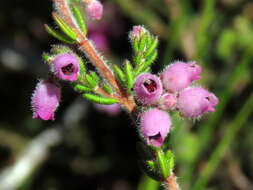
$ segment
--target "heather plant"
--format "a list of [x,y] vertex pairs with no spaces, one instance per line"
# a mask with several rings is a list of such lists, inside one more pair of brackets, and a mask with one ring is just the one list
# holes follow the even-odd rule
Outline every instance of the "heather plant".
[[[129,38],[132,49],[132,59],[127,59],[121,64],[113,64],[107,61],[96,48],[92,42],[87,36],[89,29],[86,24],[86,20],[90,19],[94,21],[102,19],[103,11],[103,6],[98,0],[77,0],[73,1],[61,0],[53,0],[55,9],[52,15],[59,30],[55,30],[53,26],[45,25],[47,32],[64,44],[56,45],[52,45],[51,52],[42,54],[43,59],[50,66],[50,71],[48,79],[44,79],[39,81],[32,97],[33,117],[44,120],[54,120],[58,106],[60,103],[60,81],[65,81],[78,93],[84,98],[96,104],[109,105],[114,105],[111,107],[103,107],[104,110],[109,109],[114,115],[118,110],[118,105],[127,112],[134,121],[141,140],[139,145],[140,159],[139,157],[141,167],[146,174],[158,181],[161,181],[166,189],[175,190],[179,189],[174,171],[175,163],[176,158],[167,143],[170,139],[168,135],[170,131],[179,127],[171,120],[171,115],[175,113],[179,113],[182,119],[189,119],[193,120],[201,118],[206,113],[215,111],[215,107],[218,103],[218,99],[213,93],[194,83],[200,79],[202,68],[194,61],[185,62],[181,61],[175,61],[165,67],[164,70],[157,74],[151,74],[151,67],[156,61],[158,54],[158,37],[153,35],[143,26],[134,26],[132,30],[129,34]],[[96,68],[93,70],[88,67],[89,62]]]

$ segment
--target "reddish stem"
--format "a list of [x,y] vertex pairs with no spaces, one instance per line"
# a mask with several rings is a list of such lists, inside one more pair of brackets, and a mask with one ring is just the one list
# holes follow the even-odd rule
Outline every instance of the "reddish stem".
[[[53,0],[58,11],[67,24],[71,26],[74,31],[77,35],[77,44],[79,47],[86,55],[95,66],[100,73],[102,77],[104,77],[109,83],[112,86],[116,93],[116,95],[111,95],[107,94],[107,97],[109,97],[116,98],[119,102],[121,104],[130,112],[134,110],[136,106],[135,102],[132,97],[128,97],[128,96],[125,91],[121,86],[108,66],[104,60],[99,55],[95,48],[89,41],[82,33],[76,25],[71,15],[72,14],[70,10],[66,1],[67,0]],[[100,94],[102,95],[106,95],[105,93]],[[103,92],[100,89],[99,92]]]
[[180,188],[177,182],[177,178],[174,173],[170,173],[172,174],[164,181],[164,183],[166,190],[180,190]]

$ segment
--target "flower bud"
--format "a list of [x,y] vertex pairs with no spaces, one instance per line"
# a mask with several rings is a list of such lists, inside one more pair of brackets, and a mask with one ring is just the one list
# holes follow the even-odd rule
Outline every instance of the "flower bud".
[[57,86],[52,82],[43,80],[38,83],[34,92],[32,96],[31,102],[33,110],[33,118],[35,118],[45,120],[54,120],[54,114],[59,104],[60,99],[61,95],[60,88]]
[[194,62],[190,62],[186,63],[182,62],[175,62],[167,67],[162,73],[161,75],[161,79],[164,86],[164,88],[170,92],[175,92],[180,91],[187,87],[195,80],[196,80],[200,79],[201,67],[199,66]]
[[165,93],[160,99],[159,103],[159,107],[164,110],[170,110],[174,108],[176,106],[177,102],[177,98],[174,94],[170,93]]
[[162,93],[162,85],[160,79],[155,75],[153,75],[149,73],[145,73],[138,76],[134,84],[134,91],[136,99],[140,102],[144,104],[152,104],[156,102],[160,97]]
[[179,93],[178,102],[178,108],[182,115],[185,117],[195,118],[201,116],[205,113],[210,112],[214,112],[215,110],[214,106],[215,107],[218,103],[218,98],[212,93],[200,87],[190,87],[192,88],[187,88],[183,90],[183,91]]
[[142,113],[140,116],[140,130],[141,134],[144,138],[148,145],[152,145],[156,147],[160,147],[163,143],[166,137],[170,130],[171,124],[171,120],[169,115],[167,112],[160,110],[156,108],[154,108]]
[[84,0],[86,4],[86,11],[87,15],[93,19],[98,20],[100,20],[102,18],[103,12],[103,6],[100,1],[96,0]]
[[78,77],[79,67],[79,61],[77,57],[74,54],[70,53],[65,53],[63,54],[57,55],[52,62],[51,65],[52,70],[56,76],[60,79],[68,81],[76,81]]
[[142,33],[146,31],[147,30],[143,27],[139,25],[135,26],[133,26],[133,28],[131,32],[130,33],[130,39],[137,39],[138,38],[139,39],[141,37]]

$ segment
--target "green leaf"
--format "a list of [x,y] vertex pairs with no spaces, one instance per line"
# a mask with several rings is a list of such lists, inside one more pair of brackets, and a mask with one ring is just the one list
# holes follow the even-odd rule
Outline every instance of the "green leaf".
[[91,71],[90,74],[90,75],[95,82],[98,83],[99,83],[100,79],[96,73]]
[[166,160],[167,160],[164,154],[163,150],[159,149],[157,150],[156,151],[156,156],[160,171],[161,174],[164,179],[166,179],[169,175],[169,173],[168,164]]
[[115,64],[114,65],[113,63],[112,68],[117,78],[120,82],[124,83],[125,79],[125,76],[122,70]]
[[80,0],[68,0],[69,3],[80,3],[82,1]]
[[108,105],[113,104],[119,102],[115,99],[111,98],[102,97],[98,95],[88,93],[84,93],[86,94],[83,94],[83,97],[90,101],[94,102],[95,103]]
[[105,84],[102,85],[103,90],[105,90],[108,94],[112,94],[113,92],[112,88],[109,86],[111,85]]
[[134,72],[135,76],[137,76],[145,70],[144,65],[143,63],[142,66],[141,64],[138,68],[137,66]]
[[72,51],[68,46],[60,45],[53,45],[51,49],[51,53],[54,54],[60,54],[72,52]]
[[90,74],[86,74],[85,76],[85,80],[86,80],[88,86],[92,89],[94,89],[97,85],[98,84],[96,80],[94,80],[94,79]]
[[134,59],[135,65],[139,66],[139,64],[140,66],[143,60],[143,53],[142,52],[138,52],[135,56]]
[[154,39],[153,35],[152,35],[149,33],[146,37],[146,45],[147,47],[151,46],[151,44]]
[[131,94],[131,89],[133,85],[134,77],[133,69],[131,64],[127,59],[125,62],[124,68],[126,80],[126,86],[128,90],[128,93]]
[[50,56],[50,54],[44,52],[42,55],[42,59],[46,62],[49,63],[52,56]]
[[145,62],[144,65],[144,69],[149,66],[151,66],[151,65],[156,59],[158,54],[157,51],[154,51],[153,53],[148,56],[150,57],[147,57]]
[[140,73],[145,72],[146,69],[150,67],[157,57],[158,54],[157,51],[153,51],[155,52],[149,56],[145,62],[145,63],[142,64],[137,67],[136,68],[134,74],[135,72],[135,76],[138,76]]
[[80,73],[81,76],[84,76],[86,72],[85,64],[82,58],[78,56],[77,57],[79,61]]
[[169,171],[172,171],[174,167],[175,163],[174,162],[174,154],[169,150],[167,150],[166,155],[165,153],[167,164],[168,162],[168,167]]
[[80,8],[78,6],[74,5],[73,4],[71,9],[75,18],[76,21],[80,29],[84,35],[87,35],[87,29],[85,21],[81,11],[80,12]]
[[152,170],[155,170],[156,169],[156,165],[154,161],[150,160],[148,160],[147,163],[148,167]]
[[139,52],[139,45],[138,40],[134,40],[132,44],[133,49],[135,53],[138,52]]
[[[153,157],[153,153],[150,148],[145,144],[142,142],[138,142],[137,145],[137,152],[139,159],[138,157],[138,162],[142,170],[149,176],[154,179],[159,181],[161,178],[160,174],[159,169],[157,166],[156,161],[155,164],[152,163]],[[153,167],[152,164],[153,165],[155,165],[154,169]]]
[[56,23],[60,28],[64,34],[68,36],[70,39],[75,40],[77,39],[77,35],[76,34],[60,16],[53,12],[52,15]]
[[66,36],[59,33],[47,25],[45,25],[45,28],[48,33],[57,39],[61,41],[66,43],[71,44],[75,43],[75,41],[71,39],[70,39]]
[[158,43],[158,38],[156,37],[153,39],[152,39],[151,43],[148,47],[147,51],[145,52],[144,57],[147,57],[151,55],[149,54],[151,54],[156,50]]
[[90,88],[80,84],[76,84],[75,83],[74,88],[76,91],[85,92],[89,92],[93,89],[90,89]]
[[142,71],[145,73],[150,73],[151,72],[151,68],[149,67],[148,67],[144,70]]
[[141,37],[139,44],[139,49],[138,47],[139,51],[144,52],[146,47],[146,41],[147,37],[146,39],[146,33],[144,36],[144,33]]

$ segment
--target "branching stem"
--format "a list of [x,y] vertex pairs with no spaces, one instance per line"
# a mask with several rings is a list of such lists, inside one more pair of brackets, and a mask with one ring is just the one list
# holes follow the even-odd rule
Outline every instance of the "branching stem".
[[66,0],[53,0],[54,3],[58,11],[66,23],[71,26],[74,32],[76,33],[77,37],[77,45],[81,51],[83,51],[97,69],[102,77],[107,80],[114,90],[116,94],[117,95],[101,94],[102,95],[107,95],[107,97],[109,97],[116,98],[120,104],[121,104],[126,108],[128,112],[132,112],[135,108],[136,106],[135,102],[133,98],[129,97],[125,91],[117,80],[113,73],[110,69],[106,62],[104,61],[97,51],[93,45],[80,30],[77,26],[72,16],[72,14],[68,6],[68,4]]
[[174,173],[170,173],[172,174],[164,181],[164,185],[166,190],[180,190],[180,188],[177,182],[177,178]]

